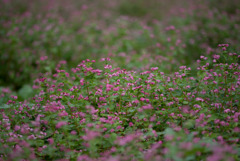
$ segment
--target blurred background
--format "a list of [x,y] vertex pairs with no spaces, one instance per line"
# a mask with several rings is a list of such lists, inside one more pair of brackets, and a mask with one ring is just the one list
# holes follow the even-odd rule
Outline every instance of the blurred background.
[[[32,95],[33,91],[32,87],[35,79],[39,77],[42,73],[54,73],[56,65],[63,60],[67,61],[66,69],[70,71],[75,66],[85,59],[93,59],[97,61],[104,57],[111,57],[113,66],[138,71],[147,70],[151,67],[158,66],[162,72],[171,73],[177,70],[180,65],[187,65],[194,69],[196,60],[202,55],[210,55],[218,51],[217,45],[221,43],[226,43],[230,44],[232,48],[239,51],[240,33],[240,5],[239,0],[230,0],[226,1],[222,0],[183,0],[179,1],[175,0],[76,0],[0,0],[0,90],[3,93],[13,92],[21,98],[25,99]],[[101,63],[96,63],[96,68],[102,68]]]

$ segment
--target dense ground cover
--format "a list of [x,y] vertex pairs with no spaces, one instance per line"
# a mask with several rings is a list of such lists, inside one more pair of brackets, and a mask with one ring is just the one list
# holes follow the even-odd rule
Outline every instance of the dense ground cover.
[[49,160],[57,159],[86,160],[192,160],[239,160],[239,140],[240,136],[239,117],[240,67],[238,63],[240,55],[225,51],[229,44],[219,44],[224,52],[207,57],[201,56],[199,62],[197,77],[190,77],[191,68],[181,65],[178,72],[171,76],[160,71],[157,67],[153,67],[149,70],[140,73],[119,68],[114,68],[111,64],[110,58],[103,58],[104,70],[93,68],[94,60],[85,60],[69,73],[64,70],[65,61],[57,65],[56,74],[43,76],[35,81],[35,88],[40,92],[31,101],[17,102],[17,96],[7,96],[9,91],[5,91],[2,97],[8,97],[7,105],[3,106],[1,112],[1,155],[3,159],[17,160],[23,158],[32,160],[36,159]]
[[191,1],[185,0],[180,3],[174,0],[165,5],[166,1],[144,0],[119,1],[115,0],[83,1],[68,0],[35,1],[3,0],[0,9],[0,107],[0,160],[134,160],[207,160],[211,161],[230,160],[240,160],[240,126],[239,122],[240,112],[239,94],[240,76],[239,34],[240,28],[239,3],[233,0],[228,3],[223,1],[219,5],[216,0],[206,1]]

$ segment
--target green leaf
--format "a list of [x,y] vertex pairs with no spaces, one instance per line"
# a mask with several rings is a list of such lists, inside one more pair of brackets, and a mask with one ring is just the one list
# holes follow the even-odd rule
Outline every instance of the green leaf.
[[28,98],[32,95],[33,91],[32,87],[29,85],[24,85],[18,92],[18,93],[23,99],[27,99]]
[[5,109],[10,108],[10,106],[6,104],[4,104],[0,106],[0,109]]
[[116,133],[112,133],[109,138],[109,141],[113,143],[116,139],[117,138],[117,134]]
[[190,129],[188,128],[193,128],[195,124],[195,121],[193,120],[189,120],[184,123],[184,127]]
[[166,128],[164,132],[165,134],[166,135],[174,135],[176,133],[172,130],[174,129],[168,128],[167,129]]

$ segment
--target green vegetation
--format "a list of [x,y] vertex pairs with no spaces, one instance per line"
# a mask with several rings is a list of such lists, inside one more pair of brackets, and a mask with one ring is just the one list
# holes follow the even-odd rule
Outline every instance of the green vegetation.
[[240,36],[240,7],[236,0],[226,1],[192,1],[188,0],[178,1],[148,0],[120,0],[66,1],[62,0],[54,1],[1,0],[0,10],[0,160],[82,160],[89,161],[102,160],[107,161],[118,160],[164,160],[173,161],[199,160],[216,161],[227,160],[231,161],[240,160],[240,126],[239,122],[240,112],[239,94],[240,62],[239,48]]

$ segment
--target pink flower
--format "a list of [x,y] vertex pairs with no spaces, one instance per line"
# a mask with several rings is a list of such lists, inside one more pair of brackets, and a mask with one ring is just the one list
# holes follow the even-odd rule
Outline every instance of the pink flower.
[[130,127],[134,125],[131,121],[129,124]]
[[118,127],[117,125],[117,128],[118,130],[122,128],[123,127],[119,125]]
[[112,66],[107,64],[108,65],[105,65],[104,69],[112,69]]
[[189,89],[190,87],[190,85],[186,86],[186,89]]
[[116,130],[112,129],[110,131],[111,133],[115,131]]
[[53,144],[54,143],[54,139],[53,138],[49,138],[48,140],[49,144]]
[[100,135],[99,132],[96,131],[86,130],[86,135],[82,137],[84,140],[88,141],[93,139]]
[[106,102],[106,98],[104,97],[100,97],[99,100],[100,101]]
[[72,136],[73,135],[76,135],[78,133],[75,131],[71,131]]
[[135,100],[131,102],[134,103],[138,104],[140,102],[138,100]]
[[186,66],[181,66],[179,67],[181,70],[186,69]]
[[66,72],[65,75],[67,77],[69,77],[69,73]]
[[142,97],[141,96],[140,101],[144,101],[146,99]]
[[22,128],[20,126],[16,125],[14,129],[16,131],[20,130]]
[[174,102],[170,102],[166,105],[169,106],[170,106],[174,104]]
[[84,79],[81,79],[80,82],[81,85],[84,85]]
[[16,96],[11,96],[11,98],[15,99],[19,98]]
[[213,55],[214,60],[215,59],[219,59],[220,57],[220,55]]
[[134,139],[135,139],[136,136],[133,134],[129,134],[131,135],[128,135],[122,138],[120,138],[115,142],[118,144],[122,146],[130,142]]
[[197,104],[195,104],[194,107],[197,108],[201,108],[201,106]]
[[142,109],[146,110],[149,109],[153,109],[153,108],[149,103],[148,105],[142,106]]
[[200,101],[203,102],[205,100],[203,99],[198,97],[197,96],[196,101]]
[[67,125],[67,122],[63,121],[61,121],[57,123],[56,128],[60,128],[65,125]]
[[152,130],[152,132],[156,138],[158,136],[155,130]]
[[153,71],[158,70],[158,67],[152,67],[151,70]]

